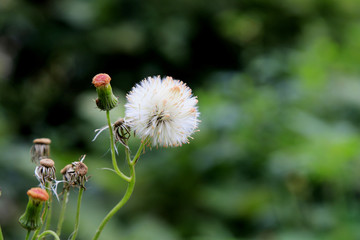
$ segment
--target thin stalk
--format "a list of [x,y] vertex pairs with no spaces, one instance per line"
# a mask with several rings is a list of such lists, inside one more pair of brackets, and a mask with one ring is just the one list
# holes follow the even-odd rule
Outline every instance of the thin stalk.
[[113,215],[121,209],[130,198],[133,192],[135,184],[135,169],[134,165],[130,165],[129,168],[130,166],[131,179],[129,183],[126,191],[123,197],[113,209],[108,213],[99,226],[97,231],[93,239],[93,240],[97,240],[99,237],[103,229],[107,223],[112,217]]
[[[46,218],[46,224],[44,230],[45,231],[49,229],[51,224],[52,208],[52,191],[50,190],[48,191],[49,195],[49,200],[47,201],[48,205],[48,212]],[[51,185],[50,183],[50,187],[51,189]]]
[[131,179],[122,172],[121,171],[119,168],[117,164],[115,152],[114,143],[114,137],[111,122],[110,117],[109,110],[107,110],[106,113],[109,130],[110,136],[110,143],[111,151],[112,161],[113,167],[115,171],[119,176],[125,180],[125,181],[130,182]]
[[31,240],[35,240],[36,239],[38,234],[39,234],[41,227],[39,227],[34,233],[31,239]]
[[59,217],[57,228],[56,233],[60,238],[62,226],[64,220],[65,212],[68,200],[69,193],[69,189],[65,188],[64,193],[61,209],[59,216]]
[[3,240],[3,236],[1,228],[1,225],[0,227],[0,240]]
[[80,187],[78,198],[77,207],[77,211],[76,215],[74,231],[72,236],[71,240],[75,240],[78,232],[79,226],[80,212],[81,202],[82,196],[84,189]]
[[[28,230],[25,238],[25,240],[28,240],[30,235],[30,232],[32,231]],[[3,240],[2,234],[0,235],[0,240]],[[0,232],[2,232],[0,231]],[[1,229],[0,229],[1,230]]]
[[60,240],[59,236],[53,231],[52,230],[48,230],[43,232],[41,233],[43,234],[39,235],[39,238],[44,237],[47,235],[52,235],[55,239],[56,240]]
[[[133,160],[130,161],[129,164],[134,165],[135,165],[141,154],[145,146],[148,139],[146,139],[142,141],[137,151],[137,152],[134,157]],[[125,150],[126,152],[126,149]]]

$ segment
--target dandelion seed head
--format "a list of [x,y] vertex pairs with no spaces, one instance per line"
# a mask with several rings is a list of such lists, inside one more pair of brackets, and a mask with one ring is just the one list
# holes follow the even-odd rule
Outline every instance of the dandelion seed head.
[[166,147],[171,146],[180,146],[185,143],[188,143],[188,140],[198,127],[199,119],[198,121],[199,114],[196,97],[192,95],[192,91],[186,84],[179,80],[176,80],[171,77],[160,78],[158,75],[157,77],[148,77],[135,86],[127,95],[127,102],[125,105],[125,118],[129,123],[133,131],[144,140],[150,138],[153,146],[162,146]]

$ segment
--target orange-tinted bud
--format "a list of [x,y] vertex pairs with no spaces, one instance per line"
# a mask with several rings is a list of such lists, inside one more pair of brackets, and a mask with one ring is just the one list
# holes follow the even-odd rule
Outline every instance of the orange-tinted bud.
[[110,83],[111,79],[109,75],[105,73],[100,73],[93,77],[93,81],[92,82],[95,87],[96,87],[104,86]]
[[114,96],[112,90],[110,83],[111,79],[109,75],[104,73],[100,73],[93,77],[93,81],[92,82],[94,86],[95,86],[98,94],[98,98],[96,99],[96,103],[97,107],[101,110],[108,111],[112,109],[117,105],[118,101],[117,97]]
[[19,222],[23,228],[27,229],[28,231],[33,230],[34,230],[40,227],[42,223],[41,217],[42,209],[43,202],[48,200],[49,196],[45,189],[38,188],[32,188],[26,192],[29,197],[29,200],[26,209],[25,213],[19,218]]
[[31,188],[31,189],[27,191],[27,195],[33,199],[36,200],[43,201],[47,201],[49,198],[49,196],[47,192],[46,191],[46,190],[39,188]]

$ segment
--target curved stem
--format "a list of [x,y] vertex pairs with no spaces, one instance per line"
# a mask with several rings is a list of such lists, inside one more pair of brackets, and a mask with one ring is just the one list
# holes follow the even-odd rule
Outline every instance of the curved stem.
[[132,193],[134,189],[135,183],[135,169],[133,165],[130,166],[131,179],[129,183],[126,191],[123,197],[113,209],[108,213],[99,226],[97,231],[93,239],[93,240],[97,240],[99,237],[103,229],[107,223],[115,213],[121,209],[130,198]]
[[34,233],[31,239],[31,240],[35,240],[37,237],[37,236],[40,231],[40,226]]
[[53,231],[52,230],[49,230],[42,232],[40,236],[39,234],[39,238],[44,237],[47,235],[52,235],[55,239],[56,240],[60,240],[59,236]]
[[146,139],[142,141],[138,149],[136,154],[133,159],[133,160],[130,161],[129,164],[134,165],[135,165],[141,154],[145,146],[148,139]]
[[131,179],[122,172],[121,171],[118,166],[117,163],[115,153],[114,142],[114,138],[112,126],[111,124],[109,110],[106,111],[106,112],[108,127],[109,127],[110,139],[110,145],[111,149],[112,161],[113,167],[115,171],[119,176],[125,180],[125,181],[130,182]]
[[68,200],[69,193],[69,189],[65,188],[64,193],[61,209],[59,216],[59,217],[57,228],[56,233],[60,238],[62,226],[64,220],[65,212]]
[[[25,240],[28,240],[29,239],[30,233],[32,231],[28,230],[25,238]],[[2,235],[0,235],[0,240],[3,240],[3,238]],[[0,231],[0,233],[2,232]],[[0,229],[1,230],[1,229]]]
[[80,187],[78,198],[77,207],[77,211],[76,215],[74,231],[72,236],[71,240],[75,240],[78,232],[79,224],[80,212],[81,202],[82,196],[84,189]]

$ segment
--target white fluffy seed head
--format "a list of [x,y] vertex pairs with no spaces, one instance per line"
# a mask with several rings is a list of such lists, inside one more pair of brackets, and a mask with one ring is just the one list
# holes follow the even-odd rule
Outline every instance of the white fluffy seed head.
[[132,89],[127,95],[127,102],[125,105],[125,119],[130,122],[131,129],[135,131],[137,135],[144,140],[150,138],[153,146],[180,146],[184,143],[188,143],[188,140],[198,127],[199,119],[198,121],[199,114],[197,105],[198,99],[192,95],[192,91],[186,84],[179,80],[175,80],[171,77],[160,78],[159,76],[156,77],[149,77],[143,80]]

